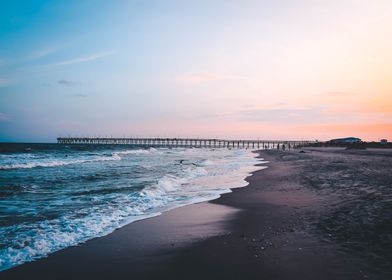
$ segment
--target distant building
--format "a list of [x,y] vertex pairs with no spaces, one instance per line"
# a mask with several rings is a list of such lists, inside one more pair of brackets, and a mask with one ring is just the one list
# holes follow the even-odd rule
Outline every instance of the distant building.
[[387,144],[388,142],[388,140],[386,139],[381,139],[380,142],[382,144]]
[[348,138],[343,138],[333,139],[328,142],[335,143],[357,143],[363,141],[359,138],[353,137],[346,137]]

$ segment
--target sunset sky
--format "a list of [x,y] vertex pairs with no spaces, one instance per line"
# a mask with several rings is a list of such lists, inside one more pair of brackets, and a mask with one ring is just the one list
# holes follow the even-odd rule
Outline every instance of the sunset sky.
[[354,136],[367,140],[392,139],[392,0],[314,0],[282,1],[101,1],[97,0],[71,1],[29,1],[1,0],[0,5],[0,141],[54,141],[59,136],[136,136],[246,138],[259,139],[326,140],[338,137]]

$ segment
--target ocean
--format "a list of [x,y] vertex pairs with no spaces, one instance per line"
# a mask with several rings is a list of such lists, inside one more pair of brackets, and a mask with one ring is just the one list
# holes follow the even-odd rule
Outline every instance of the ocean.
[[100,145],[19,144],[0,144],[0,271],[37,259],[64,248],[82,243],[93,238],[106,235],[131,222],[155,216],[170,209],[217,198],[224,193],[230,192],[231,188],[247,186],[245,179],[251,172],[265,167],[255,165],[264,161],[255,158],[256,154],[248,150],[232,149],[153,148],[143,149],[132,146]]

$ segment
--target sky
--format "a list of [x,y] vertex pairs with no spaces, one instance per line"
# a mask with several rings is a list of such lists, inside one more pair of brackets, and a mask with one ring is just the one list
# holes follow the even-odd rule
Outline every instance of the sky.
[[61,136],[172,137],[210,137],[228,139],[327,140],[332,138],[353,136],[376,142],[382,138],[392,139],[392,16],[392,0],[353,0],[185,1],[142,1],[59,0],[53,1],[33,0],[0,0],[0,141],[37,142],[50,142]]

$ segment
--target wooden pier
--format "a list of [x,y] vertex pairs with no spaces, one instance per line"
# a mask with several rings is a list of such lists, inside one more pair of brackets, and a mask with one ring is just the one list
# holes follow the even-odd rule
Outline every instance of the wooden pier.
[[187,147],[192,148],[220,148],[253,149],[288,149],[301,147],[313,142],[315,141],[300,141],[256,140],[233,140],[211,139],[185,138],[109,138],[105,137],[101,138],[83,137],[59,137],[56,141],[60,144],[80,144],[103,145],[130,145],[144,147]]

